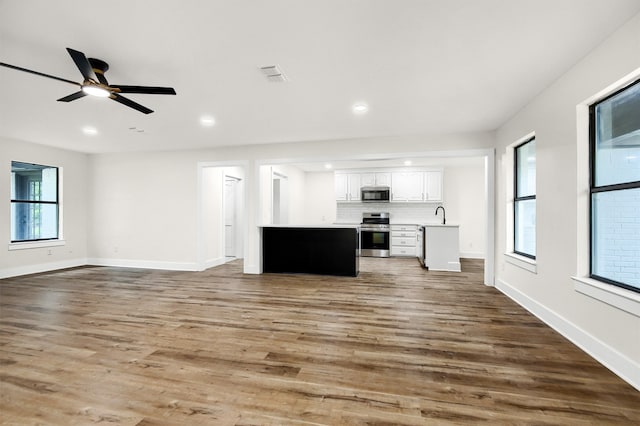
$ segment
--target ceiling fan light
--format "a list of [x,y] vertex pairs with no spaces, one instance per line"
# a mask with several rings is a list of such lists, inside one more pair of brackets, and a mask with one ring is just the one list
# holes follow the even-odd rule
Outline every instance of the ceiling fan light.
[[88,95],[94,96],[97,97],[109,97],[111,93],[107,90],[101,87],[92,85],[84,85],[86,86],[82,86],[82,91]]

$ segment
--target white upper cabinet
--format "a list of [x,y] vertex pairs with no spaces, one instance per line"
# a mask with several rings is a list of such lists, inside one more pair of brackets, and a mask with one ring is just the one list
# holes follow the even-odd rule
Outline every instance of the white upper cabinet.
[[341,201],[345,202],[352,201],[360,201],[361,197],[360,189],[361,187],[361,173],[335,173],[335,193],[336,201]]
[[361,174],[358,173],[348,174],[349,178],[349,201],[361,201]]
[[370,170],[363,172],[335,172],[335,194],[337,202],[361,202],[361,187],[376,186],[387,186],[391,188],[391,202],[441,202],[443,198],[443,171],[426,169],[415,171],[395,171],[389,172]]
[[392,201],[399,202],[418,202],[424,200],[424,177],[423,172],[394,172],[392,175],[392,183],[391,187],[392,191]]
[[361,173],[361,184],[363,187],[370,186],[391,186],[391,173],[387,172],[370,172],[366,173]]
[[361,176],[361,182],[362,186],[376,186],[376,184],[375,173],[362,173]]
[[423,173],[425,178],[424,183],[424,197],[425,201],[442,201],[442,188],[443,184],[441,171],[428,171]]
[[336,201],[348,201],[349,190],[348,183],[348,175],[341,173],[335,173],[335,195]]

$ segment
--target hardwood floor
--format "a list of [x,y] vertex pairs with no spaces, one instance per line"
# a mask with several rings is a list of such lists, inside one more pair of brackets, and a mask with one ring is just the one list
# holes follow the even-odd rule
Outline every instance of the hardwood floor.
[[465,260],[462,273],[428,272],[419,268],[415,259],[361,259],[361,272],[358,278],[293,275],[243,275],[240,260],[200,273],[97,267],[88,267],[0,280],[0,420],[5,425],[85,425],[94,423],[143,426],[154,425],[355,424],[384,425],[465,424],[640,424],[640,393],[493,288],[482,285],[482,263]]

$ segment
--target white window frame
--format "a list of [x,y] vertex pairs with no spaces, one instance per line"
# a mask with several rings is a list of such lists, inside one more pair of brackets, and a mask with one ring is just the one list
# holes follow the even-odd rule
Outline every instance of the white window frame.
[[514,251],[515,233],[514,235],[515,199],[515,181],[516,177],[514,172],[515,168],[515,149],[528,141],[537,138],[534,130],[515,141],[506,148],[504,165],[505,183],[505,197],[506,201],[505,222],[506,226],[505,233],[505,247],[504,260],[510,264],[526,270],[535,274],[537,273],[537,259],[521,255]]
[[640,293],[609,284],[590,278],[590,257],[591,253],[590,236],[591,219],[590,214],[590,160],[589,127],[590,123],[589,112],[589,106],[628,85],[640,77],[640,67],[634,71],[601,91],[588,98],[576,106],[577,130],[576,142],[577,146],[577,213],[576,222],[577,230],[576,273],[573,277],[575,291],[634,315],[640,318]]
[[529,200],[536,201],[536,194],[520,197],[517,194],[519,176],[518,173],[518,156],[517,154],[519,149],[530,143],[535,143],[536,139],[533,137],[514,147],[514,175],[513,179],[514,189],[514,204],[513,208],[514,224],[513,228],[514,238],[514,246],[513,253],[520,256],[528,258],[535,261],[536,255],[516,250],[515,243],[517,236],[517,223],[516,219],[517,215],[517,203]]
[[[9,241],[7,248],[9,251],[29,249],[34,249],[52,247],[67,245],[64,238],[63,219],[64,210],[63,205],[63,167],[59,166],[50,166],[58,169],[57,183],[58,197],[57,203],[58,205],[58,237],[54,239],[37,240],[27,241],[19,241],[13,242]],[[46,162],[23,161],[19,160],[10,160],[25,163],[44,165]],[[10,214],[9,221],[13,220]]]

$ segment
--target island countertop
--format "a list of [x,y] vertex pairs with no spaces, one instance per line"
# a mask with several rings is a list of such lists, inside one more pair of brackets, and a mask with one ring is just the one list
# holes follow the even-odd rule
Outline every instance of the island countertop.
[[264,228],[287,228],[320,229],[342,229],[340,228],[356,229],[361,226],[358,224],[262,224],[257,227]]

